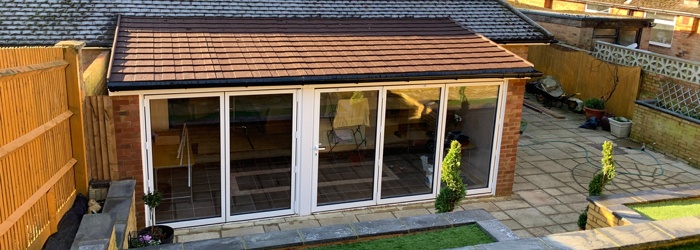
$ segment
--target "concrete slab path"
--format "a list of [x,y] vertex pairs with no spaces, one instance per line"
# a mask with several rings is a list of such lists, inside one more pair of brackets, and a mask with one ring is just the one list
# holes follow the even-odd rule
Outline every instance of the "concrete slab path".
[[[700,184],[700,169],[694,168],[679,160],[650,150],[640,151],[641,145],[625,139],[617,139],[608,132],[600,130],[592,130],[577,128],[585,119],[583,115],[559,110],[566,118],[558,119],[524,108],[522,118],[529,123],[519,143],[516,172],[513,195],[509,197],[468,198],[456,210],[484,209],[510,228],[521,238],[536,237],[578,230],[576,223],[579,213],[586,207],[587,185],[599,165],[602,141],[611,140],[616,144],[614,159],[617,163],[618,176],[606,188],[605,193],[621,193]],[[182,242],[287,230],[419,215],[424,214],[435,213],[433,202],[427,202],[341,211],[299,217],[277,218],[190,228],[176,229],[176,242]]]

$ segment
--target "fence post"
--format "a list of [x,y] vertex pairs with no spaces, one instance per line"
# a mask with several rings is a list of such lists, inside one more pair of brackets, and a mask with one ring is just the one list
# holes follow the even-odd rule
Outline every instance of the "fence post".
[[85,42],[75,41],[61,41],[54,46],[64,48],[64,58],[69,64],[66,68],[66,76],[67,98],[69,110],[74,112],[70,119],[70,126],[73,158],[78,160],[74,167],[76,191],[88,197],[88,189],[89,177],[86,162],[85,146],[83,126],[82,105],[83,94],[81,87],[82,80],[80,66],[81,59],[80,54],[81,49],[85,46]]

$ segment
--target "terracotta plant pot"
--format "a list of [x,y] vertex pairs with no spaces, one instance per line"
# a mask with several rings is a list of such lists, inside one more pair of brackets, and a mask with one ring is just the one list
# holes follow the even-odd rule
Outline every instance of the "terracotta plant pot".
[[604,113],[604,110],[591,109],[587,107],[585,107],[583,108],[585,113],[586,119],[587,120],[591,117],[595,116],[598,120],[599,121],[601,121],[603,117]]

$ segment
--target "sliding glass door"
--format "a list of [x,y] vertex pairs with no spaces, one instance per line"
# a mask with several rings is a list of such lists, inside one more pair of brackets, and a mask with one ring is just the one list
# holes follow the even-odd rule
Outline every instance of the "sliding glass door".
[[146,139],[149,164],[148,175],[152,183],[149,189],[163,193],[163,200],[156,210],[156,223],[166,223],[185,226],[190,225],[189,221],[195,220],[213,223],[223,221],[222,211],[222,182],[223,174],[221,150],[223,146],[222,141],[222,117],[219,111],[223,108],[222,95],[181,95],[146,97],[148,138]]
[[314,137],[317,145],[314,149],[315,165],[314,172],[316,180],[314,184],[316,206],[324,207],[320,210],[326,210],[373,204],[375,198],[376,172],[376,150],[377,108],[379,91],[375,89],[350,89],[341,91],[335,90],[319,90],[316,94],[317,106]]
[[388,88],[385,92],[382,147],[382,169],[380,198],[397,201],[406,198],[413,199],[433,197],[434,189],[433,180],[437,180],[435,168],[438,155],[436,144],[440,141],[438,135],[438,125],[440,117],[441,87],[416,87],[410,88],[402,87],[400,88]]
[[296,129],[295,91],[267,91],[265,92],[245,92],[232,94],[227,96],[227,128],[229,143],[227,153],[229,157],[230,166],[227,170],[227,182],[229,220],[236,220],[292,214],[292,204],[295,187],[294,169],[296,160],[295,148],[296,142],[294,136]]

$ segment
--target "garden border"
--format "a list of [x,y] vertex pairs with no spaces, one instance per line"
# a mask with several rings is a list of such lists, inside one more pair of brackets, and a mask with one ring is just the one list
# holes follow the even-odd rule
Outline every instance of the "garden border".
[[259,249],[306,247],[312,245],[348,240],[359,239],[387,235],[408,233],[453,227],[471,224],[476,224],[496,242],[518,240],[518,236],[489,213],[482,209],[423,215],[410,217],[343,224],[257,234],[229,237],[223,238],[162,245],[144,248],[147,249]]

